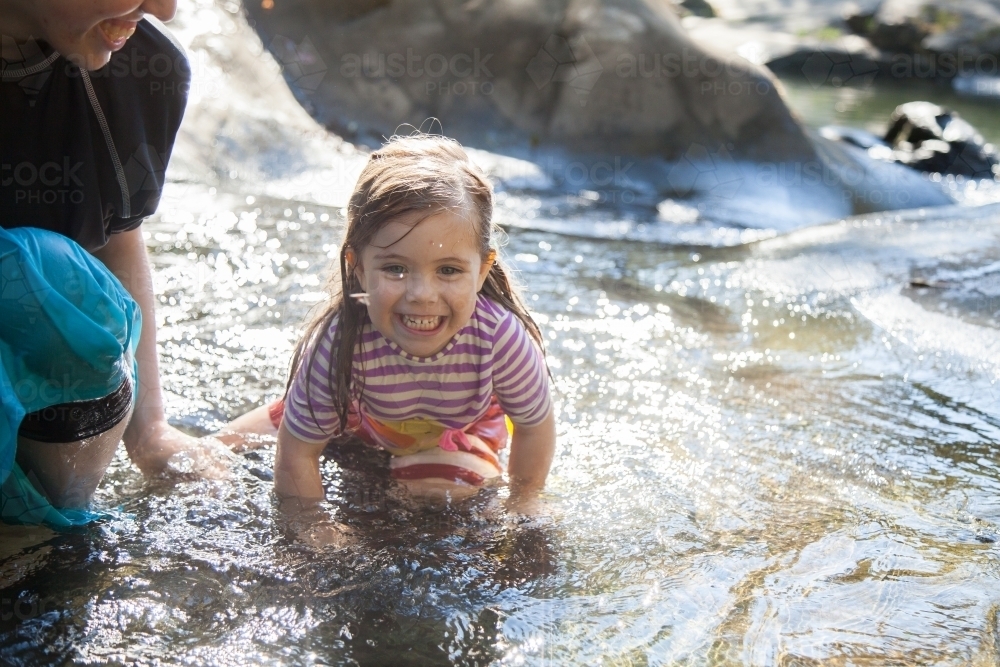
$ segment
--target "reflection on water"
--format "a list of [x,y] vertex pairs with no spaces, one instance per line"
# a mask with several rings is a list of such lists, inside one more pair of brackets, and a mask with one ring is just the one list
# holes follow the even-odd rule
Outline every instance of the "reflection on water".
[[[547,336],[559,411],[559,450],[546,495],[550,516],[528,521],[504,512],[502,488],[453,508],[414,508],[392,494],[380,453],[350,445],[332,452],[323,469],[343,535],[338,547],[313,548],[277,511],[270,490],[273,447],[243,455],[232,481],[147,483],[121,453],[99,493],[100,504],[122,507],[116,519],[89,530],[56,535],[36,528],[2,533],[12,555],[1,561],[0,653],[5,664],[392,664],[808,664],[995,664],[1000,657],[1000,337],[1000,207],[875,215],[811,228],[751,245],[706,250],[557,235],[512,227],[507,248]],[[342,210],[282,200],[230,196],[179,183],[169,187],[159,214],[145,225],[159,288],[163,367],[172,412],[187,429],[202,433],[280,393],[297,326],[314,301],[343,226]]]

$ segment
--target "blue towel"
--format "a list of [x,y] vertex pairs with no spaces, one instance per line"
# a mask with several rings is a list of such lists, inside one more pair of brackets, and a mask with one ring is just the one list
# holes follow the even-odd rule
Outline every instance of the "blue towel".
[[60,527],[86,524],[102,514],[82,509],[56,509],[35,489],[15,461],[18,430],[24,415],[57,404],[101,398],[118,389],[129,374],[135,377],[136,367],[133,361],[141,327],[140,308],[113,274],[106,267],[75,242],[59,234],[34,228],[0,229],[0,431],[0,514],[5,522],[38,524]]

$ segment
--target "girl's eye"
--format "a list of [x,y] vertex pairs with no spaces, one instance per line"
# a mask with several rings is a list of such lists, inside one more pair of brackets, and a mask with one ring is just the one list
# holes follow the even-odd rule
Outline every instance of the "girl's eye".
[[445,266],[440,269],[441,273],[448,276],[457,275],[461,273],[461,269],[454,267],[449,266]]
[[405,273],[405,267],[398,265],[390,265],[382,267],[382,271],[393,276],[402,276],[403,273]]

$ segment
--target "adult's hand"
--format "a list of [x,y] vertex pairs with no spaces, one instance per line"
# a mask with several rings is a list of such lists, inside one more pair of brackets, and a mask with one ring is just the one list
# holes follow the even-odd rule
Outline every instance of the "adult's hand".
[[164,420],[149,425],[145,431],[126,440],[126,447],[132,461],[147,475],[164,474],[171,476],[194,476],[207,479],[220,479],[229,477],[230,464],[234,459],[231,449],[212,437],[195,438],[171,426]]

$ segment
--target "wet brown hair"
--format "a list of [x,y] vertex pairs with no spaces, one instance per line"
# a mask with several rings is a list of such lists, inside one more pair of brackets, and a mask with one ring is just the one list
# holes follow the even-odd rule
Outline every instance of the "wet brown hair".
[[354,356],[367,315],[366,306],[349,296],[362,291],[360,284],[348,262],[349,250],[358,257],[385,225],[400,218],[413,225],[443,210],[457,212],[475,224],[480,253],[485,262],[494,253],[494,262],[479,293],[484,295],[516,316],[539,347],[545,351],[541,331],[528,312],[499,256],[497,244],[502,232],[493,220],[493,189],[485,175],[471,160],[459,143],[443,136],[418,133],[407,136],[395,136],[371,155],[358,180],[348,205],[346,235],[340,252],[339,271],[332,271],[326,286],[327,299],[316,307],[293,354],[286,394],[302,364],[311,365],[318,350],[318,341],[337,319],[337,326],[328,372],[329,384],[342,429],[347,427],[352,391],[359,397],[363,391],[363,380],[355,387],[352,369]]

